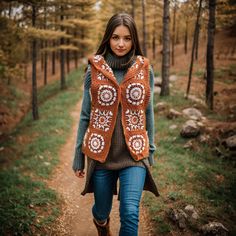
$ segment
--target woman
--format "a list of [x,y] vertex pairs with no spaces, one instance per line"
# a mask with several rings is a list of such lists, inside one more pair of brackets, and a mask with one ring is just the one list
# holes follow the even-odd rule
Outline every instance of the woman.
[[159,195],[155,184],[150,173],[150,166],[154,164],[153,154],[155,150],[154,139],[153,87],[154,87],[153,72],[147,59],[143,57],[140,47],[135,23],[131,16],[127,14],[115,14],[108,22],[104,36],[95,56],[89,59],[89,64],[85,78],[83,100],[81,113],[78,131],[77,140],[73,169],[77,177],[82,178],[85,176],[84,167],[84,157],[87,156],[87,171],[85,188],[81,195],[91,192],[94,192],[94,205],[92,209],[94,223],[98,231],[98,235],[111,235],[109,225],[109,216],[111,211],[113,195],[117,193],[116,183],[119,178],[120,220],[121,224],[119,236],[133,236],[138,235],[139,205],[143,189],[151,191],[157,196]]

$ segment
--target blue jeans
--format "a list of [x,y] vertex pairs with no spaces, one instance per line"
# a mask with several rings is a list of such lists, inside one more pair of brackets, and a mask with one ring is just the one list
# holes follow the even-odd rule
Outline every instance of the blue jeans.
[[138,234],[139,210],[139,206],[144,185],[146,174],[146,169],[142,167],[129,167],[119,170],[95,170],[93,174],[92,178],[94,189],[94,195],[95,203],[92,209],[93,217],[99,221],[105,221],[109,217],[112,207],[113,191],[117,180],[119,177],[120,185],[120,219],[121,225],[120,229],[119,236],[137,236]]

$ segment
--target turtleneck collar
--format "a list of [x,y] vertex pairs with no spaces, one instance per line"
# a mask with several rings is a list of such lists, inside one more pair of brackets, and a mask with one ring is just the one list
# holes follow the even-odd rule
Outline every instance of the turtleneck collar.
[[131,51],[127,54],[125,56],[119,57],[117,56],[109,50],[105,55],[105,59],[108,65],[113,69],[126,69],[131,66],[134,60],[130,60],[132,56],[132,51]]

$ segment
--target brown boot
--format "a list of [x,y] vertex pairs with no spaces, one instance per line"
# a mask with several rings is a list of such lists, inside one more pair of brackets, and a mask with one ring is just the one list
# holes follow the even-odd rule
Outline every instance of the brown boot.
[[110,230],[110,226],[109,224],[110,218],[108,218],[106,223],[104,225],[100,224],[94,219],[93,220],[94,223],[96,227],[98,232],[98,236],[112,236]]

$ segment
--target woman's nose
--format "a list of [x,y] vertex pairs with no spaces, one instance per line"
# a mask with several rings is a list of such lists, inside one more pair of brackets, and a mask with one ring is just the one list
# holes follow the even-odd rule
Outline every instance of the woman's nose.
[[122,39],[119,40],[119,45],[120,47],[124,46],[124,40]]

